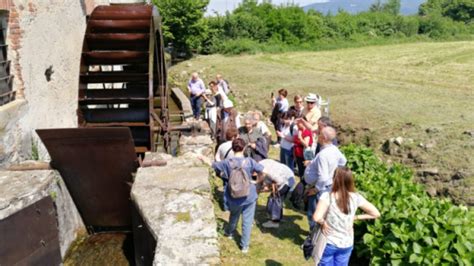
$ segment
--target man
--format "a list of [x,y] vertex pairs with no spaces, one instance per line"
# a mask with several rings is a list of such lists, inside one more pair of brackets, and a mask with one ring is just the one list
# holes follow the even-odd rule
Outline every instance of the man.
[[316,94],[310,93],[305,97],[305,101],[307,105],[305,109],[303,111],[303,117],[308,121],[311,126],[310,130],[315,131],[319,128],[317,123],[319,119],[321,116],[321,112],[319,108],[319,103],[318,105],[319,98]]
[[227,130],[230,128],[234,128],[236,129],[240,128],[240,117],[237,111],[233,107],[233,102],[226,98],[223,102],[223,106],[221,112],[218,113],[217,124],[217,144],[219,145],[225,142],[226,138],[225,138]]
[[193,72],[192,75],[187,87],[188,91],[190,94],[191,105],[192,107],[194,118],[199,121],[201,111],[202,101],[202,97],[206,90],[204,82],[200,79],[197,72]]
[[230,92],[230,91],[229,87],[227,83],[223,78],[221,74],[217,74],[216,77],[216,81],[220,92],[224,93],[224,95],[228,95]]
[[293,115],[294,113],[295,118],[299,118],[303,117],[304,106],[303,102],[304,103],[303,97],[299,95],[296,95],[294,98],[294,105],[289,108],[289,111],[291,111]]
[[[292,189],[295,183],[294,172],[290,168],[283,164],[279,162],[272,159],[264,159],[258,163],[264,166],[263,172],[265,173],[264,186],[264,191],[272,191],[272,185],[275,185],[278,192],[283,202],[287,195]],[[278,228],[280,220],[270,220],[262,224],[263,227],[268,228]]]
[[305,182],[311,188],[307,190],[308,200],[308,209],[307,214],[310,227],[311,229],[315,224],[312,219],[312,216],[315,210],[317,202],[322,193],[325,192],[331,191],[333,182],[333,176],[335,171],[338,166],[345,166],[347,161],[345,157],[336,146],[332,143],[336,135],[336,130],[331,127],[324,127],[321,131],[318,137],[318,142],[321,146],[321,150],[305,169]]
[[[315,131],[312,132],[316,134],[317,135],[319,135],[321,130],[322,130],[326,127],[332,127],[334,128],[333,124],[329,117],[323,116],[319,118],[317,123],[318,127],[319,128]],[[312,128],[311,124],[308,121],[301,119],[306,128],[311,130]],[[315,154],[315,155],[318,154],[321,149],[321,144],[318,143],[316,147]],[[335,146],[338,146],[338,142],[337,138],[334,138],[332,142]]]
[[227,130],[226,135],[226,142],[225,142],[218,146],[217,153],[216,151],[215,157],[215,161],[219,162],[220,161],[230,158],[234,157],[234,154],[232,150],[232,141],[238,137],[238,130],[235,128],[231,128]]

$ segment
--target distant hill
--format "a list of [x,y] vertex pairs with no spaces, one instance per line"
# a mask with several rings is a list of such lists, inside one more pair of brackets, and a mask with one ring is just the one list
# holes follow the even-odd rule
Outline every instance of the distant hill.
[[[367,11],[371,5],[371,4],[376,3],[376,0],[329,0],[328,2],[311,4],[303,7],[305,11],[310,9],[314,9],[324,14],[331,12],[332,14],[336,14],[340,8],[350,13],[357,13]],[[426,2],[426,0],[401,0],[401,8],[400,13],[404,15],[412,15],[417,13],[420,4]]]

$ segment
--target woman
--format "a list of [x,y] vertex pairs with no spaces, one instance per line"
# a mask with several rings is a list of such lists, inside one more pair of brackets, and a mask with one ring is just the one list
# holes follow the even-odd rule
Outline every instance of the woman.
[[294,137],[292,133],[293,133],[292,126],[293,126],[292,122],[292,118],[290,112],[284,112],[281,118],[281,128],[275,133],[281,138],[280,147],[280,162],[287,166],[293,171],[294,167],[293,144]]
[[298,129],[298,133],[294,135],[294,141],[293,139],[294,147],[293,145],[295,159],[298,169],[298,174],[301,179],[304,174],[305,169],[304,158],[304,150],[311,146],[313,142],[312,132],[304,126],[304,122],[299,119],[296,124]]
[[[327,238],[327,244],[320,261],[320,265],[348,265],[353,246],[354,239],[353,224],[354,220],[360,220],[375,219],[380,217],[380,213],[376,207],[355,191],[353,176],[351,170],[346,167],[338,167],[335,172],[334,177],[332,191],[323,193],[317,205],[316,211],[313,216],[313,220],[321,225],[321,229],[323,233]],[[355,215],[356,211],[360,207],[366,214],[359,215]]]
[[209,126],[211,130],[211,137],[214,139],[216,136],[217,114],[217,110],[221,108],[222,104],[222,97],[220,93],[218,93],[218,88],[216,82],[212,81],[209,84],[210,89],[211,87],[211,92],[204,94],[203,97],[206,101],[206,109],[205,118],[208,120]]
[[[229,184],[226,188],[224,196],[226,199],[230,211],[230,215],[228,227],[225,230],[225,235],[230,238],[232,238],[237,226],[237,224],[241,214],[242,214],[242,236],[240,240],[240,246],[243,253],[247,253],[249,249],[251,231],[255,213],[256,204],[258,197],[255,183],[251,181],[248,196],[240,198],[232,198]],[[257,185],[263,181],[264,176],[263,171],[263,166],[251,158],[245,158],[243,154],[244,148],[246,145],[243,139],[238,138],[232,141],[232,149],[234,153],[234,157],[218,162],[214,162],[212,165],[213,169],[224,179],[228,180],[231,175],[232,170],[240,167],[247,172],[247,176],[251,176],[254,171],[258,173]]]
[[239,137],[245,141],[246,147],[244,150],[244,156],[253,158],[257,162],[268,157],[268,148],[267,141],[262,132],[255,127],[255,123],[252,114],[247,114],[244,120],[244,125],[239,130]]

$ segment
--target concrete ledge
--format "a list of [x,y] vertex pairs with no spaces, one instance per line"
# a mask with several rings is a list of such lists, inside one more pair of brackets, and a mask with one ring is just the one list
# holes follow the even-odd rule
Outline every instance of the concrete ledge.
[[[46,197],[50,196],[53,199],[57,214],[58,231],[61,256],[64,257],[68,248],[80,233],[86,232],[85,227],[74,203],[62,179],[57,171],[53,170],[34,170],[30,171],[0,171],[0,221],[22,210]],[[36,225],[31,224],[32,228]]]
[[215,265],[220,263],[217,230],[209,181],[209,172],[195,156],[191,155],[175,158],[171,158],[166,155],[148,153],[147,158],[158,158],[167,160],[167,165],[163,167],[156,167],[140,168],[137,173],[132,190],[132,199],[136,204],[142,217],[149,227],[157,242],[154,260],[154,265]]

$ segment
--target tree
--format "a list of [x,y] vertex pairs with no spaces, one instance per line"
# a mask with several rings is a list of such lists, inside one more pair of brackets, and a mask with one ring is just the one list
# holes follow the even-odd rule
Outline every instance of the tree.
[[202,41],[206,38],[207,32],[207,25],[203,19],[209,0],[153,0],[153,2],[159,9],[162,20],[162,26],[165,43],[172,43],[176,53],[184,53],[188,56],[191,55],[191,51],[195,49],[200,49]]
[[378,0],[370,6],[369,10],[372,12],[384,12],[389,13],[394,15],[398,15],[400,11],[401,5],[400,0],[389,0],[385,3],[381,3],[383,2],[380,0]]

